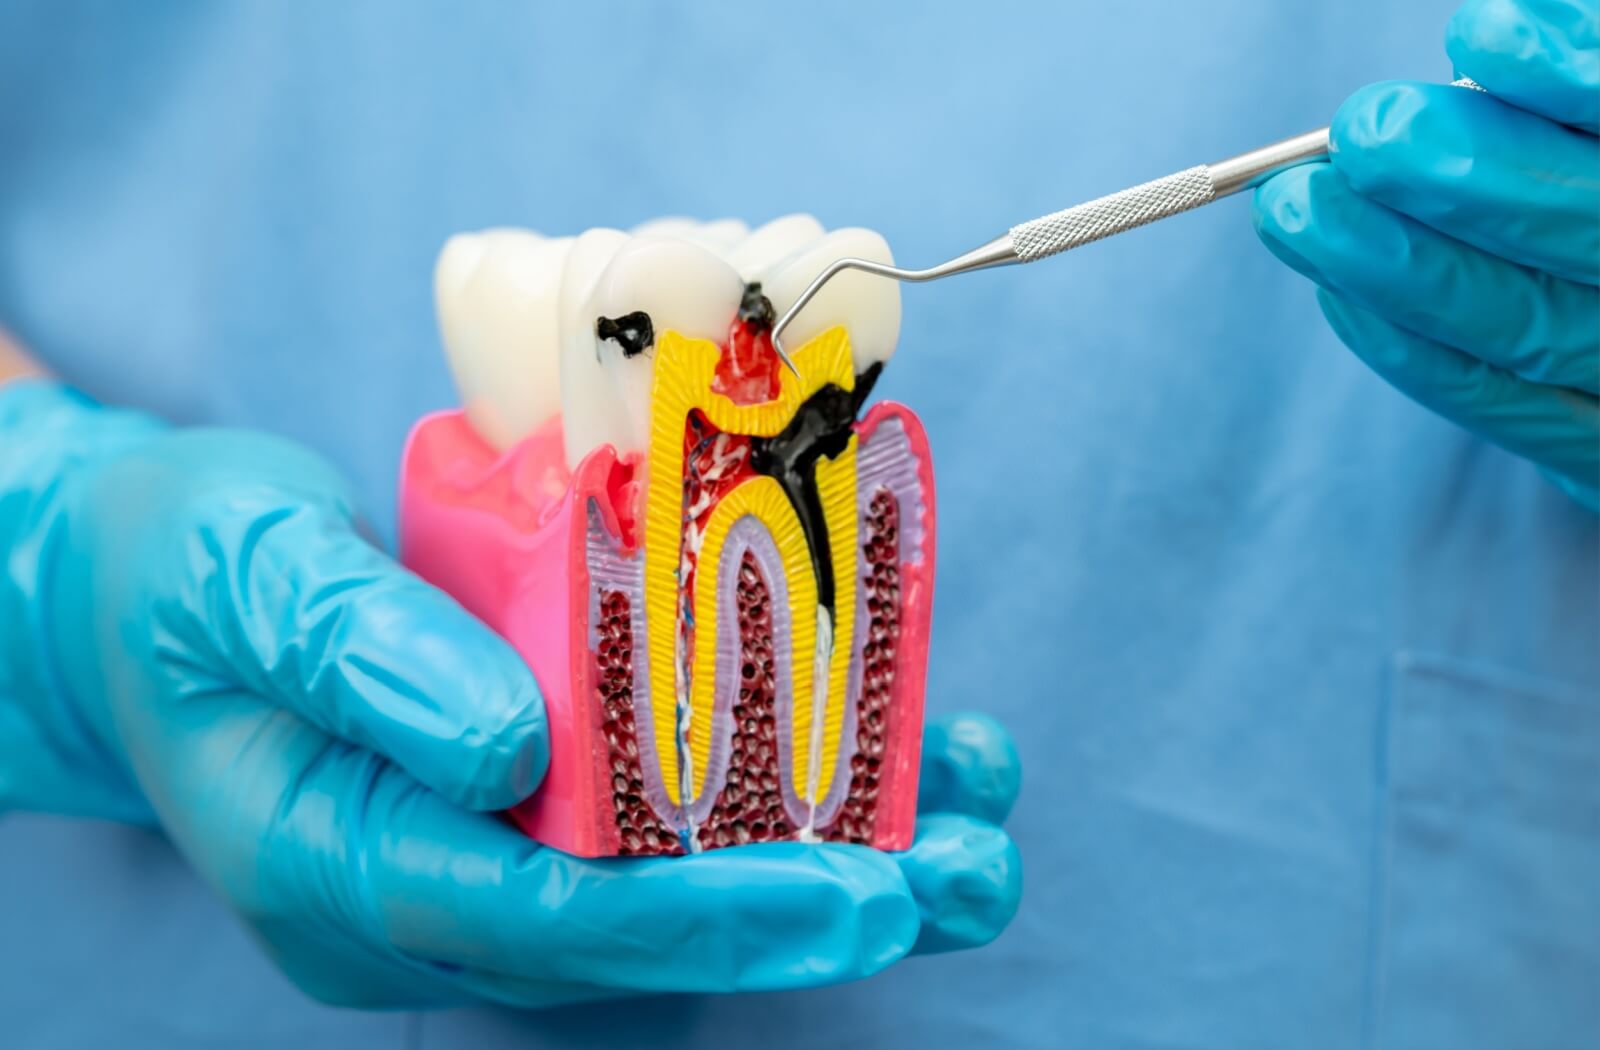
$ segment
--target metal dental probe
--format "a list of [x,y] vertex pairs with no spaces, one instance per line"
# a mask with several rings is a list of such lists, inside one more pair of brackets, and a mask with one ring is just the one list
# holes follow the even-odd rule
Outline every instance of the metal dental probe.
[[[781,343],[781,333],[829,280],[842,271],[853,269],[906,282],[924,282],[981,269],[1032,262],[1190,210],[1256,186],[1287,168],[1326,159],[1329,151],[1329,128],[1325,127],[1211,164],[1203,164],[1013,226],[1007,233],[950,260],[925,269],[913,270],[857,258],[839,259],[824,269],[774,324],[771,335],[773,346],[785,366],[798,377],[797,369]],[[1468,78],[1454,80],[1453,86],[1484,90]]]

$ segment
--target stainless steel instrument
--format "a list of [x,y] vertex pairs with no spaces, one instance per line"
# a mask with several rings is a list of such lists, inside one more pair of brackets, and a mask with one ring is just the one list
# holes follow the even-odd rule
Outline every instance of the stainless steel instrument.
[[[780,339],[783,331],[831,278],[846,270],[856,270],[901,281],[922,283],[970,271],[1037,261],[1190,210],[1256,186],[1284,169],[1327,158],[1329,147],[1329,129],[1325,127],[1210,164],[1200,165],[1016,225],[999,237],[936,266],[913,270],[857,258],[839,259],[824,269],[774,324],[772,338],[775,350],[789,370],[798,374]],[[1483,90],[1470,79],[1454,80],[1454,86]]]

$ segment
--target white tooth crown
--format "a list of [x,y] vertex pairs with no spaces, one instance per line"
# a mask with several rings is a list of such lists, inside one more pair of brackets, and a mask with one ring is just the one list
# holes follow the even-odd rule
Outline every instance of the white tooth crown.
[[470,421],[484,439],[502,451],[561,410],[556,308],[558,286],[571,238],[547,239],[520,229],[495,229],[452,237],[442,250],[435,268],[436,311],[446,355]]
[[[723,343],[740,306],[745,285],[736,271],[715,252],[686,240],[648,235],[637,236],[619,249],[597,281],[584,318],[592,331],[599,318],[617,319],[639,312],[648,315],[655,338],[669,331],[691,338]],[[596,349],[614,400],[622,406],[623,428],[612,440],[620,453],[644,451],[648,447],[650,424],[650,395],[654,376],[655,354],[653,346],[628,355],[618,341],[596,338]],[[563,411],[583,411],[585,406],[568,404]]]
[[[591,450],[609,443],[621,453],[642,452],[647,445],[655,357],[653,348],[625,355],[620,340],[598,338],[597,320],[645,313],[656,338],[668,331],[723,344],[741,303],[745,282],[758,282],[780,315],[827,264],[850,255],[892,264],[893,258],[883,238],[870,230],[850,228],[829,233],[810,215],[794,213],[750,230],[739,220],[726,219],[704,224],[681,218],[654,220],[629,233],[600,227],[575,238],[548,239],[525,230],[497,229],[452,237],[441,253],[434,273],[439,322],[448,359],[471,423],[488,442],[505,450],[560,411],[567,462],[574,469]],[[835,278],[799,316],[784,337],[794,347],[839,324],[849,331],[857,373],[892,356],[901,323],[897,282],[848,271]]]
[[824,229],[815,218],[807,214],[792,214],[775,219],[753,230],[747,238],[729,253],[729,260],[747,281],[764,281],[774,265],[824,236]]
[[565,452],[568,464],[573,470],[589,451],[607,443],[620,447],[628,428],[622,404],[611,395],[611,381],[601,365],[595,333],[595,318],[588,309],[597,282],[614,255],[630,238],[620,230],[600,228],[588,231],[576,239],[560,282],[558,315],[559,319],[561,408]]
[[693,219],[684,217],[664,217],[642,223],[634,227],[630,232],[635,237],[673,238],[690,242],[715,251],[724,252],[743,242],[749,234],[748,226],[740,220],[729,218],[702,224]]
[[[855,368],[858,374],[874,364],[887,361],[896,347],[902,315],[898,282],[850,269],[834,277],[795,319],[783,335],[785,345],[797,347],[834,326],[843,324],[849,332]],[[763,289],[780,317],[827,266],[842,258],[853,257],[893,265],[893,256],[883,236],[864,228],[838,229],[803,247],[772,267],[771,275],[763,282]]]

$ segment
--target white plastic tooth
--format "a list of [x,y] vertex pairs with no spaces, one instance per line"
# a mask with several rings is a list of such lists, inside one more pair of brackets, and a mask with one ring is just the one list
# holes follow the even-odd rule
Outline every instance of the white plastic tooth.
[[748,226],[739,219],[728,218],[702,223],[692,218],[673,216],[648,221],[633,228],[630,232],[634,238],[669,238],[687,241],[699,245],[719,254],[725,255],[742,243],[749,234]]
[[547,239],[527,230],[500,228],[455,235],[443,247],[435,267],[436,312],[446,356],[470,422],[483,438],[500,451],[512,446],[560,409],[557,287],[572,239]]
[[597,228],[583,233],[572,245],[560,283],[558,318],[560,334],[560,399],[566,459],[573,470],[590,451],[608,442],[620,449],[630,431],[610,380],[600,363],[594,315],[589,307],[598,281],[615,254],[629,239],[628,235],[617,229]]
[[628,232],[629,237],[682,237],[699,227],[699,221],[685,216],[665,216],[645,221],[631,228]]
[[[891,358],[897,343],[901,319],[900,292],[898,282],[857,271],[844,271],[833,278],[782,333],[785,346],[799,347],[814,336],[842,324],[849,334],[857,373]],[[844,257],[856,257],[892,265],[893,256],[883,236],[862,227],[837,229],[773,265],[770,275],[762,281],[763,289],[779,315],[792,305],[810,282],[830,264]]]
[[[671,330],[685,337],[723,343],[739,308],[745,286],[736,271],[711,250],[682,239],[647,236],[634,238],[618,250],[595,285],[586,322],[592,327],[600,317],[617,318],[640,310],[649,315],[656,340]],[[650,437],[650,400],[656,356],[654,347],[629,358],[615,340],[601,340],[598,345],[600,362],[622,411],[623,432],[618,451],[644,451]]]
[[777,218],[757,228],[729,252],[728,259],[747,281],[762,281],[776,264],[824,236],[824,229],[816,219],[808,214],[797,213]]
[[718,252],[726,258],[727,254],[747,239],[750,231],[747,225],[741,220],[726,218],[707,223],[699,228],[694,235],[686,238]]

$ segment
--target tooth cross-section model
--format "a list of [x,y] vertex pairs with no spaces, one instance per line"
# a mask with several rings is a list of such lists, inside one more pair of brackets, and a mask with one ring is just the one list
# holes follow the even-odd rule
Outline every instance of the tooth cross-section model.
[[899,404],[865,403],[899,336],[898,285],[848,272],[834,281],[798,318],[791,337],[798,377],[782,367],[770,343],[771,324],[825,265],[846,255],[893,262],[883,238],[861,228],[825,232],[812,217],[795,214],[750,231],[738,221],[659,220],[628,233],[603,228],[560,240],[505,228],[451,238],[436,264],[439,327],[465,409],[422,419],[406,447],[401,486],[401,557],[506,637],[529,663],[545,696],[553,759],[543,787],[511,816],[538,840],[583,856],[670,854],[772,840],[840,841],[903,849],[912,841],[934,561],[935,494],[926,439],[916,416]]

